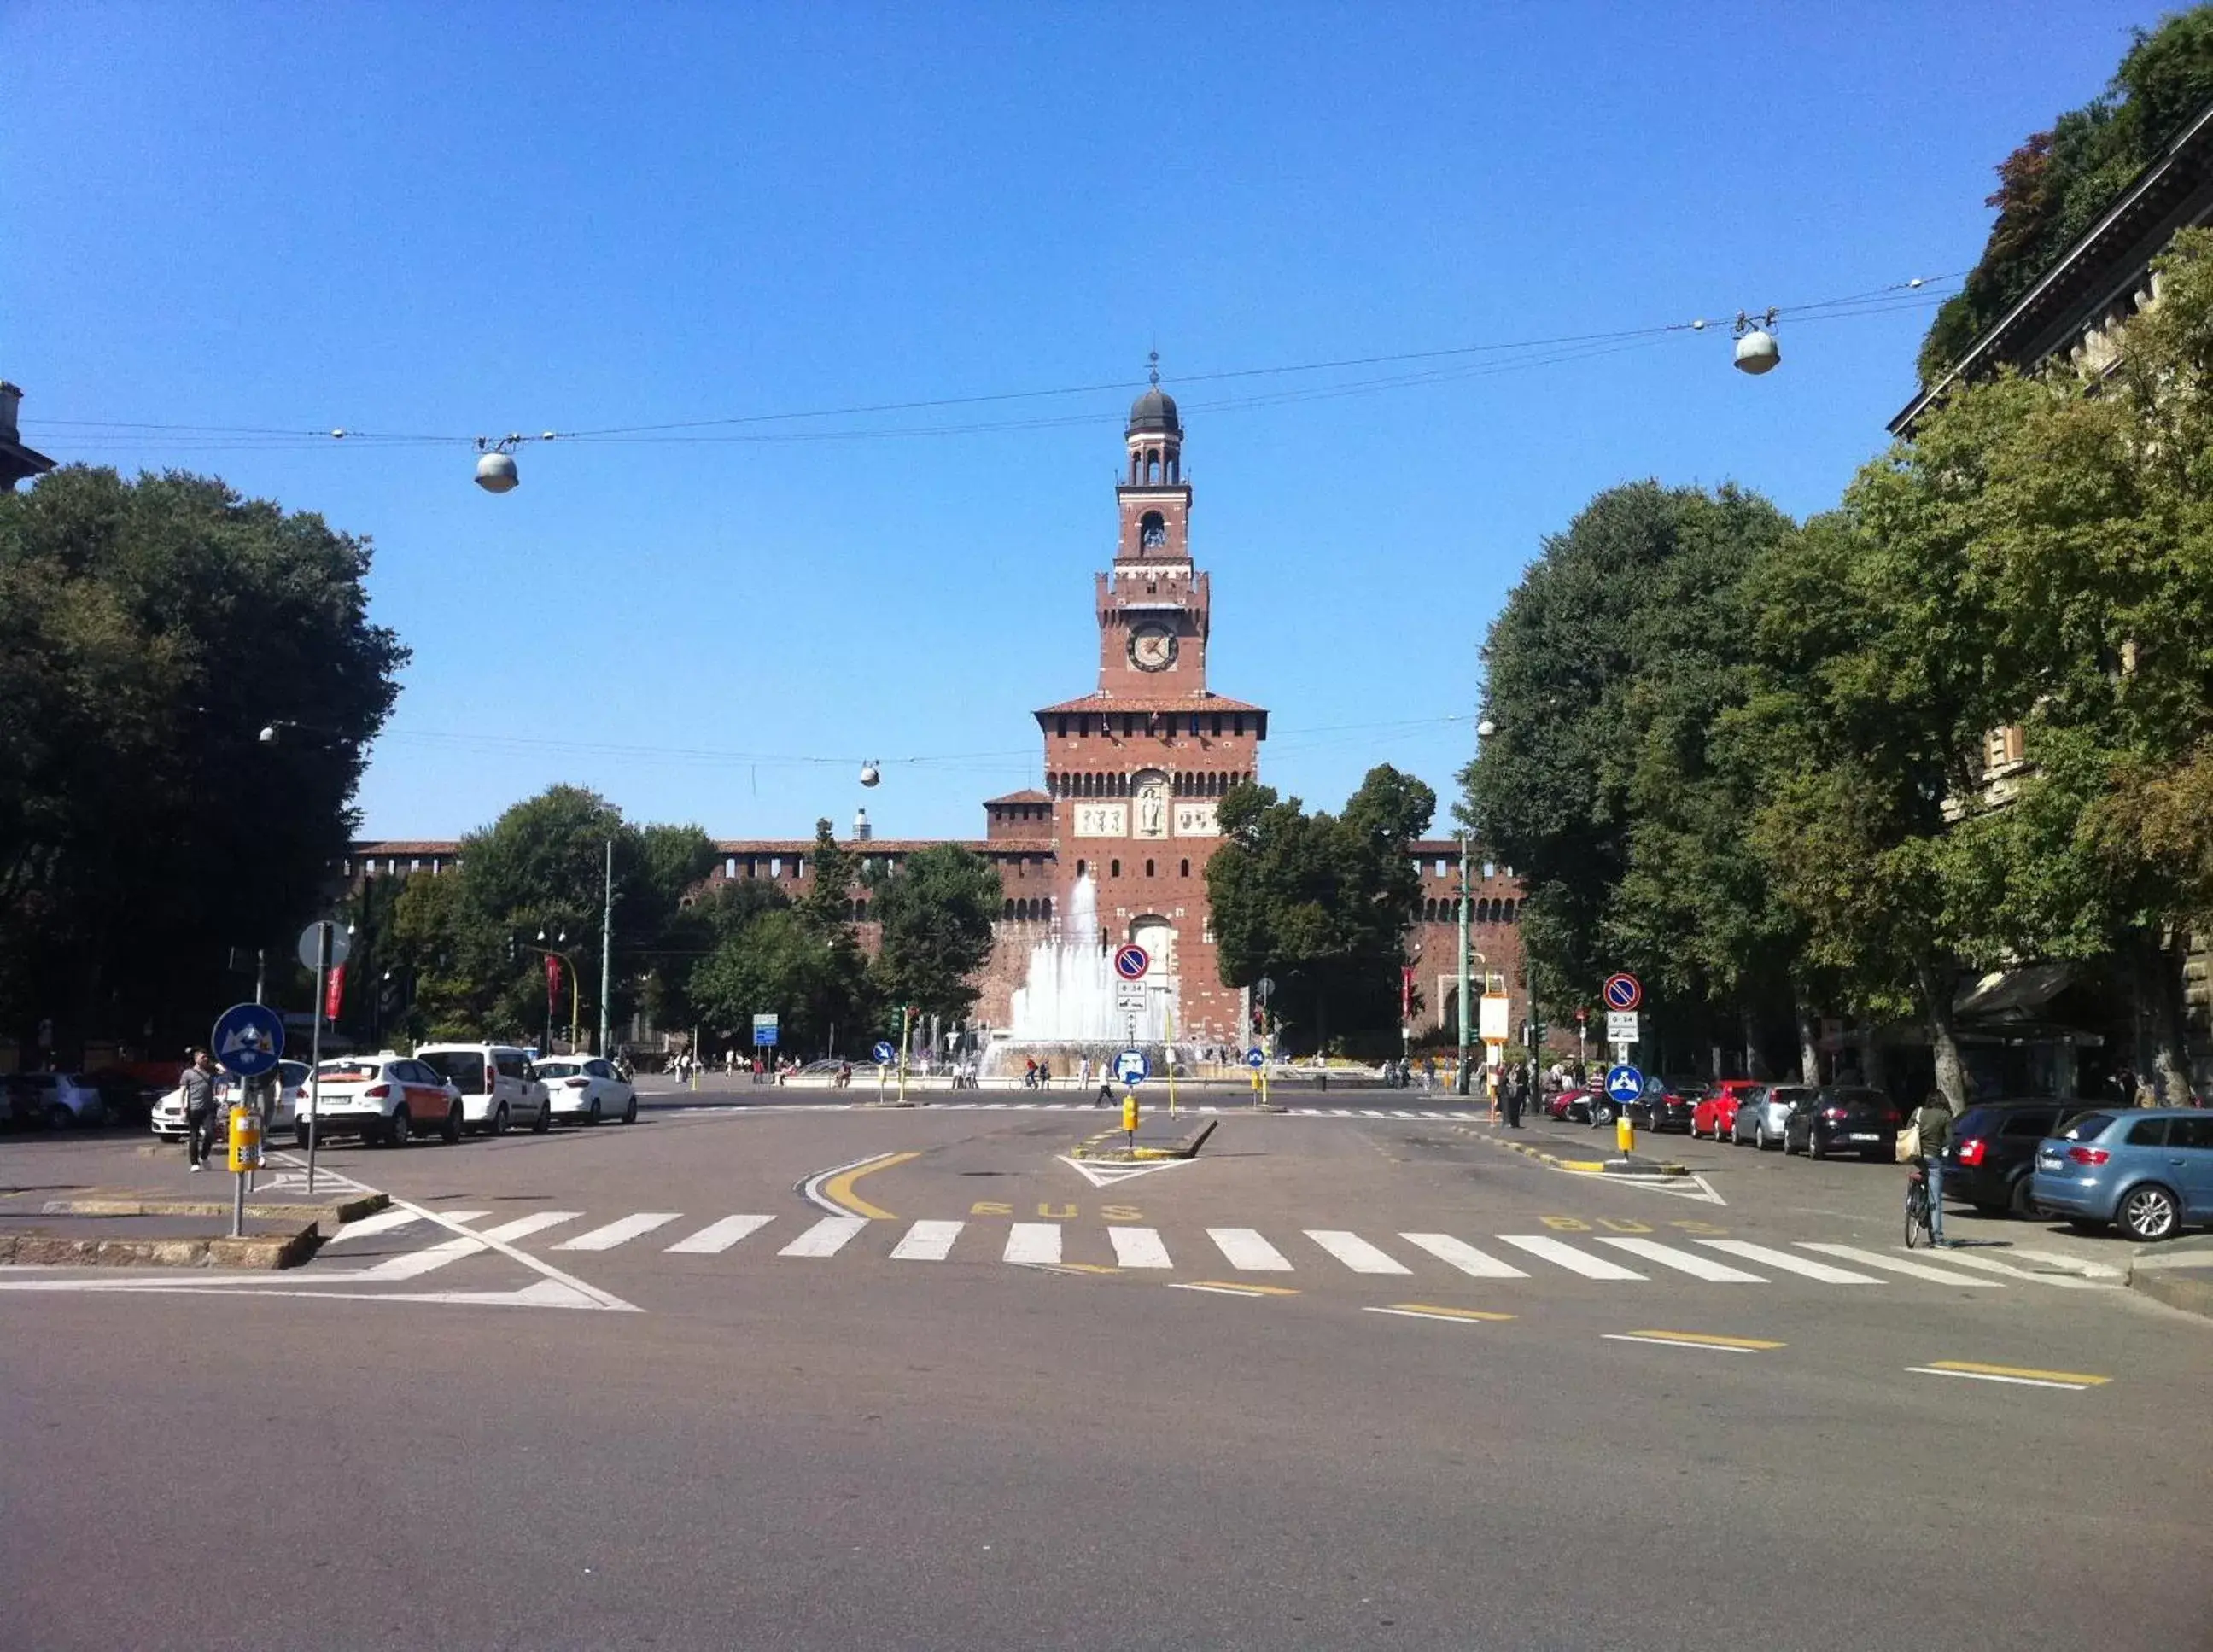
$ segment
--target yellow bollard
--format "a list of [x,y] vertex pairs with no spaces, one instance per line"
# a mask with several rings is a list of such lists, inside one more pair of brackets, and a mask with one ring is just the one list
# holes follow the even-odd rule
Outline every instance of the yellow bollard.
[[242,1174],[262,1166],[262,1123],[257,1113],[247,1106],[234,1106],[229,1111],[228,1147],[230,1170],[235,1174]]
[[1635,1125],[1625,1108],[1617,1116],[1616,1125],[1618,1146],[1623,1156],[1627,1157],[1633,1154],[1635,1143]]
[[1139,1122],[1139,1104],[1135,1089],[1126,1092],[1122,1106],[1122,1126],[1128,1138],[1128,1146],[1134,1150],[1134,1136]]

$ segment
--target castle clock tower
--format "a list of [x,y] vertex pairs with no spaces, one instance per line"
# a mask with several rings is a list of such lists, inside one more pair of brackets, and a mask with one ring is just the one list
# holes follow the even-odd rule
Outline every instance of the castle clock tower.
[[1125,431],[1125,468],[1116,486],[1119,535],[1111,570],[1094,579],[1094,607],[1100,642],[1096,691],[1036,713],[1046,745],[1046,789],[1052,802],[1060,886],[1053,910],[1064,914],[1079,877],[1093,883],[1101,945],[1136,941],[1152,959],[1147,989],[1170,997],[1179,1041],[1243,1042],[1240,993],[1220,984],[1207,911],[1204,866],[1218,840],[1216,802],[1233,783],[1257,777],[1257,747],[1267,730],[1264,709],[1213,692],[1205,676],[1211,612],[1210,579],[1195,570],[1188,539],[1192,490],[1181,468],[1182,430],[1175,401],[1161,389],[1155,364],[1150,387],[1132,404]]

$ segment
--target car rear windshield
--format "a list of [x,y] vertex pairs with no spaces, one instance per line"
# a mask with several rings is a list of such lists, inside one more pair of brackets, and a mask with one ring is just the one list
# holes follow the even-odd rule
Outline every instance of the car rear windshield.
[[542,1062],[537,1064],[535,1070],[539,1076],[549,1077],[564,1077],[578,1076],[580,1070],[579,1064],[573,1063]]
[[336,1060],[323,1063],[318,1070],[323,1078],[345,1082],[373,1079],[379,1076],[381,1064],[374,1061]]
[[486,1064],[482,1052],[474,1051],[447,1051],[422,1052],[416,1058],[442,1076],[451,1079],[465,1094],[487,1092],[491,1087],[487,1081]]
[[1829,1092],[1829,1099],[1838,1105],[1882,1107],[1891,1105],[1887,1093],[1872,1088],[1838,1088]]
[[2067,1122],[2058,1133],[2060,1139],[2078,1142],[2094,1139],[2101,1135],[2114,1122],[2111,1115],[2097,1113],[2092,1113],[2079,1116]]
[[1812,1094],[1812,1090],[1805,1087],[1775,1087],[1767,1091],[1765,1098],[1768,1101],[1780,1103],[1791,1103]]

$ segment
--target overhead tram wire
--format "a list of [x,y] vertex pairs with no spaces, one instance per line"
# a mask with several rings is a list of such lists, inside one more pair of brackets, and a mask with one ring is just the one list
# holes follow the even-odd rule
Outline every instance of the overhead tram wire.
[[[1655,326],[1179,375],[1178,387],[1421,363],[1463,362],[1465,367],[1389,375],[1352,385],[1303,387],[1192,405],[1194,411],[1230,411],[1381,391],[1561,364],[1686,334],[1702,334],[1725,323],[1703,319]],[[548,432],[533,439],[582,442],[713,440],[697,433],[832,418],[919,412],[1126,391],[1134,381],[1117,379],[1086,384]],[[163,443],[178,450],[282,450],[339,444],[377,447],[474,445],[476,436],[356,430],[344,426],[320,428],[186,424],[143,421],[40,418],[24,422],[33,428],[112,432],[97,444],[143,446],[137,435],[207,438],[192,443]],[[1951,272],[1812,302],[1774,307],[1778,316],[1791,322],[1861,317],[1933,304],[1947,295],[1931,290],[1960,276]],[[1085,413],[962,424],[729,436],[721,440],[871,440],[968,434],[1094,424],[1099,416]]]

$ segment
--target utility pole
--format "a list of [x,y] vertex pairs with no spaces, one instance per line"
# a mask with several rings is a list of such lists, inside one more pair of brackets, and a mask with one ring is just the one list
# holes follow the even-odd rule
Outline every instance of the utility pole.
[[1460,896],[1458,906],[1458,1059],[1456,1070],[1456,1089],[1462,1095],[1470,1093],[1469,1055],[1471,1027],[1470,914],[1467,836],[1464,829],[1460,835]]
[[612,926],[612,871],[613,840],[610,837],[606,845],[602,925],[602,954],[600,989],[598,1044],[596,1052],[602,1059],[609,1057],[609,996],[611,974]]

